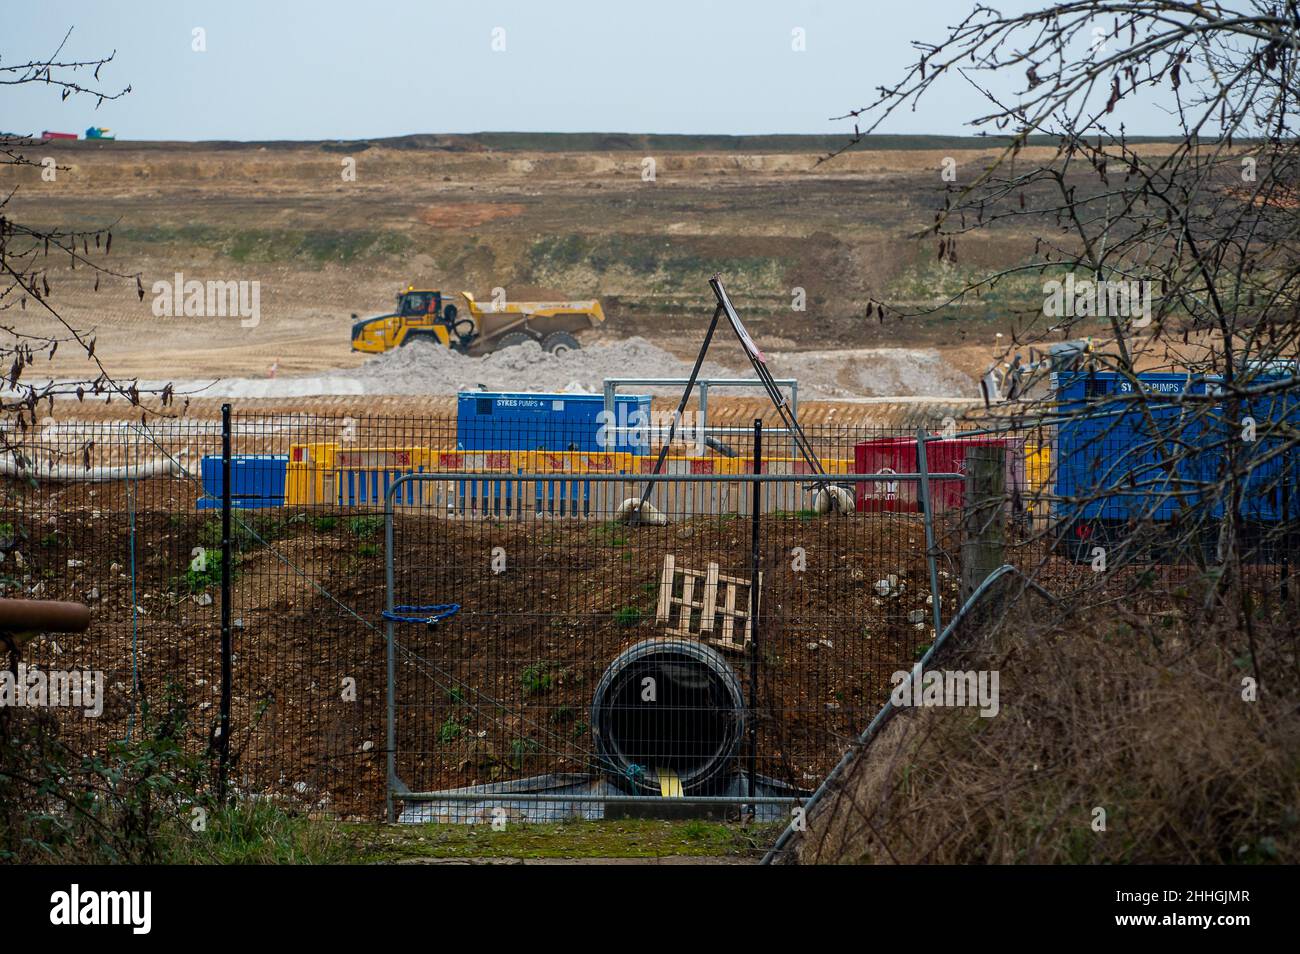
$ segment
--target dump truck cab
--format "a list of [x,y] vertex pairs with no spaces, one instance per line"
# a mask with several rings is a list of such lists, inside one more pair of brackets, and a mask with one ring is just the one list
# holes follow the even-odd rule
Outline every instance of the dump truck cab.
[[397,314],[405,331],[405,337],[436,339],[440,344],[460,349],[477,335],[475,323],[472,319],[462,317],[459,307],[437,290],[417,290],[409,288],[397,296]]
[[396,309],[391,313],[353,321],[351,337],[352,350],[370,353],[381,353],[416,340],[425,340],[468,354],[479,355],[532,340],[545,350],[557,354],[581,347],[574,334],[604,322],[604,314],[599,301],[495,302],[481,305],[470,292],[460,292],[461,305],[440,290],[408,288],[396,295]]
[[459,307],[438,290],[416,289],[412,286],[397,294],[395,311],[353,322],[351,338],[353,350],[371,353],[380,353],[416,340],[424,340],[457,350],[464,350],[476,336],[475,321],[461,317]]

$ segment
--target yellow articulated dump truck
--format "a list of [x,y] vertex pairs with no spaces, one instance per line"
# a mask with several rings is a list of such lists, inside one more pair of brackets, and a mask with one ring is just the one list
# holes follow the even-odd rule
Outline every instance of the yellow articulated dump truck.
[[480,355],[534,340],[546,351],[558,354],[581,347],[575,333],[598,325],[605,320],[599,301],[516,302],[479,304],[469,292],[462,292],[463,308],[449,296],[437,290],[419,290],[411,286],[397,295],[397,309],[392,313],[358,320],[354,313],[351,337],[352,350],[370,353],[384,352],[416,340],[422,340],[471,355]]

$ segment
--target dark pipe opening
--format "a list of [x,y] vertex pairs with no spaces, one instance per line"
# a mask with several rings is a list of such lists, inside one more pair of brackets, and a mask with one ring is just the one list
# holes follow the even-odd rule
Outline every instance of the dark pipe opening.
[[598,750],[614,772],[645,790],[658,793],[657,771],[670,771],[680,779],[684,788],[697,789],[720,773],[734,756],[743,734],[744,706],[740,683],[730,665],[720,654],[702,643],[657,638],[639,643],[619,655],[606,671],[593,697],[592,722]]

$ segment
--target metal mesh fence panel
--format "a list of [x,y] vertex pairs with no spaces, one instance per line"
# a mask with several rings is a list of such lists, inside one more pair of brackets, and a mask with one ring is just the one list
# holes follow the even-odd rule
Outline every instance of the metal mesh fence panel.
[[[970,537],[966,456],[974,446],[994,448],[1006,470],[999,484],[997,554],[1060,594],[1089,592],[1099,599],[1158,599],[1159,590],[1214,574],[1222,544],[1224,478],[1236,459],[1228,443],[1199,438],[1185,420],[1170,452],[1151,443],[1169,428],[1041,423],[929,432],[918,456],[916,429],[809,427],[810,462],[780,430],[763,430],[759,456],[752,428],[679,429],[657,477],[648,479],[668,430],[664,422],[570,420],[552,405],[538,415],[454,420],[235,413],[230,420],[231,460],[222,466],[220,420],[56,423],[20,436],[0,488],[0,570],[6,595],[86,601],[95,613],[90,633],[32,644],[29,665],[104,671],[108,688],[101,716],[65,719],[69,734],[90,753],[132,733],[149,707],[185,705],[196,751],[210,752],[220,722],[222,553],[231,569],[230,787],[339,817],[384,818],[389,808],[402,820],[488,820],[500,809],[528,819],[619,812],[630,798],[694,799],[780,818],[828,772],[964,599],[963,542]],[[1267,595],[1286,585],[1294,539],[1291,446],[1256,463],[1236,507],[1241,573]],[[222,545],[223,467],[230,467],[232,534]]]

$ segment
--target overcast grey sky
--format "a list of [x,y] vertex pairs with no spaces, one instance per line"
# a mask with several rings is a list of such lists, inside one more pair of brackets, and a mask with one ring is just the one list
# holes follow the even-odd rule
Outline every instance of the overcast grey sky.
[[[936,39],[971,8],[973,0],[753,0],[652,0],[645,2],[562,0],[394,2],[229,0],[222,2],[62,0],[6,5],[0,51],[7,63],[49,55],[70,25],[75,28],[65,54],[85,59],[117,49],[116,59],[100,76],[107,87],[133,86],[131,95],[95,110],[93,101],[82,96],[61,104],[56,91],[39,87],[0,88],[0,129],[21,133],[105,126],[127,139],[303,139],[376,137],[425,132],[528,131],[613,131],[673,133],[840,133],[851,127],[828,119],[866,101],[876,86],[895,80],[914,58],[909,39]],[[956,78],[939,97],[892,121],[886,132],[960,134],[982,103],[972,89]],[[1129,131],[1156,135],[1172,128],[1158,110],[1133,114]],[[193,51],[195,27],[205,32],[206,52]],[[806,50],[792,50],[793,30],[804,30]],[[1024,0],[1011,0],[1004,13],[1030,5]]]

